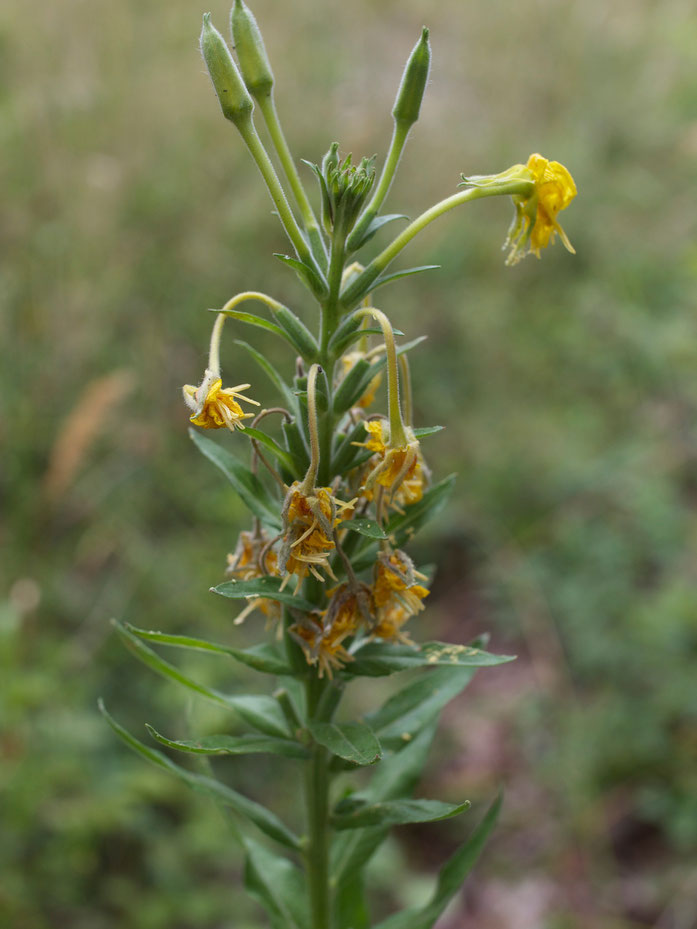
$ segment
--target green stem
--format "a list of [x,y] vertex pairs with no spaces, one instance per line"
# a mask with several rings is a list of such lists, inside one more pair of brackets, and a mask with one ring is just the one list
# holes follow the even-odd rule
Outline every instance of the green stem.
[[414,237],[433,221],[450,210],[464,203],[490,196],[511,195],[527,195],[531,187],[529,181],[516,180],[499,186],[483,188],[473,187],[457,193],[437,203],[414,220],[368,265],[362,273],[353,279],[341,296],[341,304],[347,310],[352,308],[363,296],[378,277]]
[[291,210],[273,165],[256,131],[254,124],[251,119],[241,124],[238,128],[260,171],[276,207],[280,218],[286,232],[294,247],[299,258],[315,270],[321,280],[323,276],[313,257]]
[[[305,789],[308,835],[305,857],[312,929],[330,929],[331,915],[329,884],[329,775],[327,749],[314,742],[310,759],[306,762],[305,777]],[[306,688],[308,719],[318,719],[321,699],[326,685],[314,672],[307,677]]]
[[388,193],[395,175],[412,123],[406,124],[401,121],[395,121],[390,147],[381,175],[371,200],[347,240],[347,246],[350,252],[359,247],[360,242],[370,224],[377,214]]
[[283,131],[277,112],[273,93],[256,98],[280,161],[297,203],[307,232],[309,241],[315,258],[326,267],[327,261],[327,250],[316,217],[301,181]]

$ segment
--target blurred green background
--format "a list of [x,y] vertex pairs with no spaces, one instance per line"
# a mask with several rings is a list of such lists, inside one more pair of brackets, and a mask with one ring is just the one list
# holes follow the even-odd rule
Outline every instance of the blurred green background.
[[[275,66],[279,107],[295,156],[318,160],[334,138],[355,155],[385,153],[391,126],[389,113],[403,64],[424,22],[430,26],[435,60],[427,97],[387,208],[412,215],[454,190],[461,173],[494,173],[538,151],[569,166],[580,194],[562,220],[578,256],[557,247],[510,270],[499,251],[510,217],[509,203],[491,200],[449,214],[409,247],[400,264],[440,263],[442,270],[381,290],[381,305],[410,338],[427,331],[430,340],[412,356],[418,424],[448,426],[424,448],[436,476],[459,471],[455,501],[416,554],[441,566],[426,617],[412,623],[415,637],[464,640],[488,628],[493,650],[517,652],[519,662],[483,673],[448,712],[423,792],[475,802],[475,818],[502,781],[508,797],[499,830],[444,929],[694,928],[697,924],[697,435],[696,211],[697,109],[697,20],[689,0],[463,2],[298,0],[293,5],[258,0],[253,4]],[[239,855],[219,811],[126,752],[95,712],[98,695],[136,733],[146,720],[174,738],[221,721],[134,662],[110,633],[109,617],[236,642],[258,638],[260,620],[232,629],[230,603],[208,596],[247,517],[223,480],[191,447],[179,386],[202,375],[212,308],[242,289],[263,289],[304,314],[304,292],[270,254],[287,248],[253,164],[217,107],[196,46],[202,8],[191,0],[64,0],[31,5],[6,0],[0,11],[1,266],[0,657],[0,925],[22,929],[224,929],[260,929],[264,918],[240,890]],[[370,872],[382,912],[419,898],[436,866],[473,820],[400,831]],[[234,784],[284,811],[294,803],[285,772],[256,758],[253,767],[235,761]],[[264,404],[275,398],[229,340],[222,358],[231,382],[251,381]],[[230,669],[205,659],[183,662],[210,680],[230,682]],[[228,4],[215,0],[213,20],[224,31]],[[290,360],[254,335],[280,366]]]

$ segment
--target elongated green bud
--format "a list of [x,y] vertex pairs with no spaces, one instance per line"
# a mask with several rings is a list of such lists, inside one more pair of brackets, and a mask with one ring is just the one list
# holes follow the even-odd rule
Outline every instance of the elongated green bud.
[[200,39],[201,51],[208,70],[224,116],[238,126],[250,120],[254,105],[228,48],[222,36],[210,22],[210,13],[205,13],[203,19],[203,26]]
[[231,12],[230,21],[233,45],[237,53],[240,69],[248,90],[257,99],[270,94],[274,83],[274,78],[260,31],[255,18],[251,11],[242,0],[235,0]]
[[396,122],[410,126],[418,120],[420,109],[428,78],[431,60],[431,52],[429,42],[429,30],[424,26],[421,38],[414,48],[407,62],[396,98],[392,113]]

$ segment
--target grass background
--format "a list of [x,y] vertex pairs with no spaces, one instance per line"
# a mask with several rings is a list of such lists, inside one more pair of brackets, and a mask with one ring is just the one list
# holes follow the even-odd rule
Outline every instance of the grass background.
[[[559,247],[508,270],[499,250],[509,219],[509,204],[488,200],[447,216],[409,247],[402,264],[440,263],[442,270],[384,290],[380,304],[409,338],[427,331],[430,341],[413,356],[417,423],[448,426],[424,448],[435,473],[460,472],[454,504],[416,553],[441,565],[428,614],[413,624],[415,637],[449,636],[458,642],[490,628],[494,650],[518,652],[518,663],[484,673],[448,714],[423,792],[475,800],[475,814],[503,780],[508,798],[498,834],[445,927],[577,929],[581,927],[695,929],[697,822],[696,418],[695,209],[697,23],[687,0],[468,2],[299,0],[290,6],[259,0],[254,5],[276,71],[279,106],[295,156],[318,160],[334,138],[355,155],[384,153],[391,132],[389,113],[403,62],[425,22],[431,28],[434,62],[427,98],[387,207],[413,216],[454,189],[461,173],[493,173],[538,151],[569,166],[580,194],[562,220],[578,254],[574,259]],[[109,632],[111,615],[154,628],[253,642],[259,625],[232,632],[230,605],[206,595],[246,519],[241,506],[188,441],[179,385],[197,380],[205,361],[210,308],[241,289],[263,289],[304,313],[308,310],[296,281],[270,256],[285,244],[251,161],[217,108],[196,47],[202,9],[188,0],[22,3],[7,0],[0,12],[1,263],[0,476],[0,673],[2,678],[0,921],[19,929],[69,925],[78,929],[259,929],[264,920],[240,890],[239,857],[218,811],[126,753],[95,713],[97,695],[136,732],[145,719],[172,737],[224,722],[133,663]],[[464,826],[457,822],[421,830],[402,829],[371,872],[380,911],[409,903],[427,884],[402,875],[411,867],[427,872],[453,847]],[[294,802],[281,773],[257,761],[235,767],[234,784],[286,811]],[[234,382],[260,379],[229,343],[222,362]],[[184,665],[221,682],[229,671],[203,660]],[[215,2],[212,19],[224,30],[227,5]],[[290,361],[263,339],[257,342],[282,366]]]

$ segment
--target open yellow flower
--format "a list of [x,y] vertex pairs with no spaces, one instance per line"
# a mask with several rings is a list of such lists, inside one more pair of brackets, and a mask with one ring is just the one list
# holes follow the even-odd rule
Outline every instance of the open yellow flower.
[[242,384],[232,388],[222,388],[222,381],[219,375],[209,370],[198,388],[186,384],[182,389],[185,401],[192,411],[190,421],[194,424],[207,429],[227,427],[232,431],[245,428],[242,420],[251,417],[253,413],[245,413],[237,401],[241,400],[259,407],[258,402],[239,393],[249,388],[250,384]]
[[551,161],[534,152],[529,158],[525,168],[530,174],[534,182],[534,191],[530,197],[514,195],[515,215],[504,248],[511,248],[505,264],[514,265],[530,252],[540,259],[540,250],[552,243],[557,233],[569,252],[576,253],[557,219],[558,214],[570,204],[577,194],[575,182],[566,167],[555,161]]

